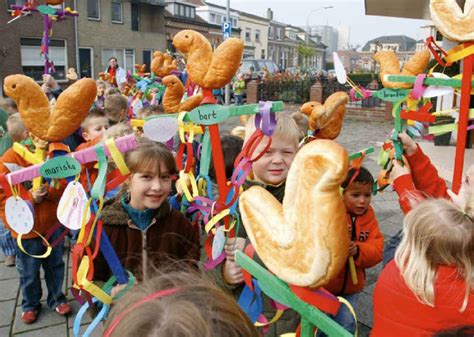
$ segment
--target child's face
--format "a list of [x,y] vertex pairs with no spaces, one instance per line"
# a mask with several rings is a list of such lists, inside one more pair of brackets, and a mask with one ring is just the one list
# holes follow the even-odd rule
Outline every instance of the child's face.
[[100,137],[104,137],[103,136],[105,132],[109,127],[109,121],[107,117],[95,117],[90,120],[89,126],[83,133],[83,138],[87,141]]
[[163,163],[161,163],[160,172],[162,173],[159,175],[155,172],[138,172],[131,175],[128,185],[129,185],[130,197],[130,205],[137,210],[156,209],[160,207],[162,203],[166,200],[171,190],[172,177]]
[[[253,163],[253,172],[255,180],[256,180],[265,184],[278,185],[286,179],[289,168],[296,154],[298,145],[296,141],[292,142],[285,137],[277,135],[272,137],[272,142],[270,147],[266,153],[257,161]],[[263,150],[266,144],[265,140],[256,148],[256,154]]]
[[359,216],[364,214],[368,208],[370,204],[372,195],[372,185],[368,183],[367,184],[363,184],[359,182],[353,182],[345,191],[343,195],[343,199],[347,210],[350,214],[355,216]]

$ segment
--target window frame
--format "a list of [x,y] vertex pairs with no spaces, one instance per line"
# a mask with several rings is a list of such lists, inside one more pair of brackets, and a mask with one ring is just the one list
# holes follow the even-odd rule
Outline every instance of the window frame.
[[259,29],[255,29],[255,42],[261,42],[261,30]]
[[[112,0],[111,3],[111,19],[112,23],[119,24],[123,24],[123,1],[121,0]],[[114,20],[113,13],[114,15],[113,6],[115,4],[121,5],[120,6],[120,20]]]
[[251,28],[250,27],[246,27],[245,30],[245,41],[248,42],[252,42],[251,38],[252,32]]
[[[101,4],[100,0],[87,0],[87,16],[88,20],[95,21],[101,21]],[[98,17],[92,17],[90,16],[89,7],[89,1],[96,1],[94,2],[98,5],[97,6]]]

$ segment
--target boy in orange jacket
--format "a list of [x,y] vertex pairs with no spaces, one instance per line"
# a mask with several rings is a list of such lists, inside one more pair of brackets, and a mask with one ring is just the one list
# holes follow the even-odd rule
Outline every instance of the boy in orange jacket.
[[[382,261],[384,238],[379,228],[374,211],[370,205],[374,180],[369,171],[363,167],[359,169],[351,168],[348,173],[346,180],[342,185],[343,190],[343,197],[347,212],[347,216],[349,235],[350,240],[349,247],[349,257],[344,268],[341,271],[338,276],[324,287],[337,296],[341,296],[351,303],[354,309],[357,310],[357,302],[359,293],[363,290],[365,283],[365,269],[373,267]],[[345,306],[341,306],[340,310],[334,319],[351,333],[355,333],[355,326],[356,322],[349,311]],[[354,261],[357,278],[356,284],[351,276],[350,264],[351,257]]]
[[[33,205],[34,222],[33,231],[22,236],[22,244],[24,251],[18,249],[16,259],[16,266],[20,276],[20,287],[23,295],[21,320],[26,324],[30,324],[36,321],[41,307],[42,289],[39,269],[43,266],[45,282],[48,290],[47,305],[61,315],[67,315],[71,312],[71,308],[66,302],[66,298],[62,290],[65,268],[63,257],[63,244],[62,240],[52,248],[51,254],[47,257],[42,259],[30,256],[44,254],[46,249],[42,240],[36,233],[46,236],[58,223],[56,216],[56,209],[64,188],[55,189],[44,183],[41,188],[35,191],[28,190],[28,199]],[[6,174],[10,172],[9,167],[26,167],[31,165],[11,148],[0,157],[0,174]],[[5,214],[5,202],[7,198],[4,191],[0,189],[0,216],[7,229],[11,231],[12,236],[16,239],[17,235],[9,226]],[[60,229],[58,229],[48,238],[50,243],[56,241],[60,235]]]

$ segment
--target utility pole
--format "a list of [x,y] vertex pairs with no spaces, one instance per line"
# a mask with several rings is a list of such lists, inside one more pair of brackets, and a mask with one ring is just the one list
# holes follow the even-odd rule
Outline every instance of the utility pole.
[[[225,87],[225,105],[229,105],[230,103],[230,83],[227,83]],[[232,23],[230,13],[230,0],[227,0],[227,21],[231,26],[231,31],[230,36],[232,33]]]

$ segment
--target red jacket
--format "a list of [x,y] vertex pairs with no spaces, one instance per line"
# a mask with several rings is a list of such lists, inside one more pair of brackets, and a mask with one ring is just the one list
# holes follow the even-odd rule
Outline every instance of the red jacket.
[[[56,213],[57,206],[64,190],[64,186],[62,186],[58,189],[56,189],[49,187],[48,194],[44,197],[42,202],[34,205],[32,196],[30,192],[28,192],[29,200],[33,203],[34,213],[34,225],[33,229],[43,235],[47,233],[49,229],[58,224]],[[0,174],[9,173],[10,171],[5,164],[15,164],[24,167],[32,166],[11,148],[9,148],[0,159]],[[3,190],[0,190],[0,216],[7,229],[10,229],[13,237],[17,238],[17,233],[9,228],[5,214],[5,207],[6,195]],[[38,235],[32,232],[22,235],[24,239],[34,238]]]
[[364,289],[365,281],[365,269],[372,267],[382,261],[384,240],[383,234],[380,231],[373,209],[370,205],[368,209],[364,215],[352,218],[348,213],[348,223],[350,236],[355,228],[355,232],[351,239],[355,242],[358,247],[358,255],[355,260],[358,281],[357,285],[353,284],[350,273],[348,261],[346,265],[336,278],[335,278],[324,288],[336,295],[347,295],[359,292]]
[[464,312],[460,312],[464,297],[466,284],[453,267],[443,266],[438,267],[435,285],[435,306],[431,307],[420,302],[406,285],[393,259],[382,271],[375,287],[373,300],[374,304],[374,325],[371,333],[371,337],[396,337],[403,336],[418,337],[433,336],[435,332],[474,324],[474,294],[471,289],[468,305]]
[[413,154],[407,157],[411,170],[411,175],[409,174],[401,176],[394,180],[394,188],[398,195],[401,208],[406,215],[412,208],[410,202],[411,198],[422,199],[427,197],[440,198],[445,198],[449,199],[447,192],[447,188],[444,180],[440,178],[436,169],[429,160],[418,145],[417,151]]

